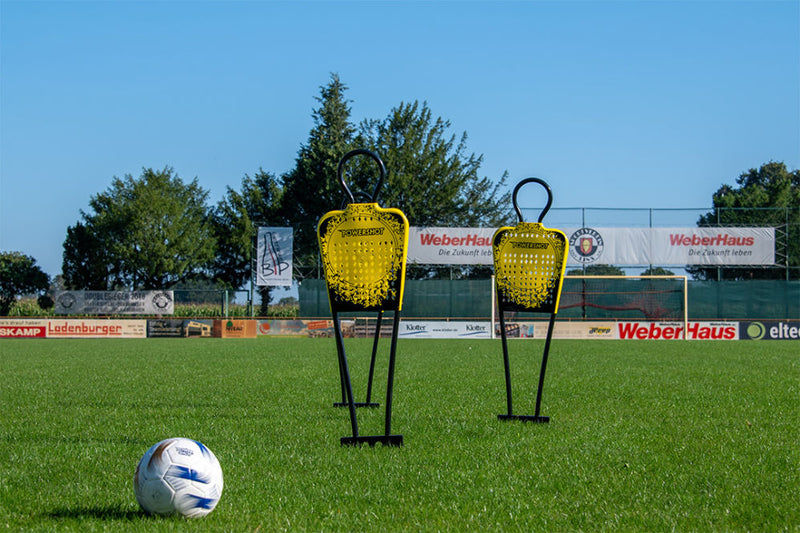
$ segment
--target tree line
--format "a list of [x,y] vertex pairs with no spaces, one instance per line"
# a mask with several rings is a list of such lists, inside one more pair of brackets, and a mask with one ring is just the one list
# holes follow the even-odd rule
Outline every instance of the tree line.
[[[316,98],[319,105],[312,113],[314,125],[296,157],[294,168],[281,176],[261,169],[251,176],[245,175],[238,189],[228,187],[224,197],[214,206],[207,206],[208,193],[196,179],[184,183],[170,167],[157,170],[146,167],[137,179],[130,175],[113,179],[109,189],[91,197],[88,212],[81,212],[81,220],[67,229],[62,266],[63,281],[66,288],[100,290],[169,288],[188,283],[211,283],[220,288],[240,288],[250,277],[253,243],[258,226],[292,226],[294,230],[296,277],[312,276],[317,267],[316,223],[323,214],[342,205],[344,196],[337,178],[337,167],[342,155],[355,148],[366,148],[378,153],[388,169],[379,200],[382,205],[403,209],[412,225],[465,226],[495,226],[509,219],[510,203],[505,174],[494,179],[478,176],[483,157],[467,151],[467,134],[450,134],[451,122],[434,116],[426,102],[401,103],[384,118],[352,124],[350,102],[346,97],[347,86],[334,73]],[[378,178],[374,165],[356,158],[347,166],[348,183],[354,192],[372,192]],[[437,275],[429,269],[424,275]],[[261,297],[269,296],[266,287]]]
[[[388,169],[379,200],[380,204],[402,209],[413,226],[496,227],[513,220],[506,173],[493,179],[479,176],[482,157],[467,150],[467,134],[453,135],[450,122],[434,115],[426,102],[402,102],[384,118],[353,123],[346,85],[333,73],[316,98],[319,105],[312,110],[313,128],[299,149],[292,169],[280,176],[262,169],[243,177],[237,190],[229,186],[217,205],[208,206],[209,195],[196,178],[185,183],[172,168],[144,168],[140,176],[113,177],[110,188],[91,197],[88,210],[67,231],[63,245],[62,286],[68,289],[111,290],[207,287],[238,289],[249,281],[258,226],[293,226],[295,278],[317,275],[316,223],[323,214],[343,205],[344,196],[336,175],[340,157],[354,148],[367,148],[379,154]],[[776,216],[775,225],[786,228],[784,253],[793,279],[800,279],[800,170],[789,171],[783,162],[770,162],[738,176],[735,187],[724,183],[712,196],[713,210],[699,218],[698,225],[764,225],[767,216]],[[51,281],[30,256],[17,252],[0,252],[0,315],[6,314],[18,294],[45,294]],[[771,269],[698,267],[686,269],[697,279],[723,279],[784,278],[783,270]],[[371,195],[377,179],[374,163],[355,158],[347,165],[348,184],[357,196]],[[456,271],[434,267],[411,267],[407,275],[418,278],[488,276],[490,267],[465,267]],[[269,288],[261,287],[262,315],[270,299]]]

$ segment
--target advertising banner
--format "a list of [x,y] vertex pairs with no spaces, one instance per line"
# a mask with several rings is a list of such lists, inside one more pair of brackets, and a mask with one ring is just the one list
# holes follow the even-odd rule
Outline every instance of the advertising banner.
[[258,320],[257,335],[279,336],[323,337],[333,337],[333,320],[308,320],[286,319],[272,319],[270,320]]
[[293,229],[289,227],[259,227],[257,239],[256,286],[290,286],[292,282],[293,254]]
[[[616,323],[608,321],[596,322],[586,322],[556,321],[552,338],[559,339],[617,339]],[[547,334],[548,326],[548,321],[514,321],[506,323],[506,334],[508,338],[522,338],[545,339]],[[495,336],[500,337],[499,322],[496,326]]]
[[237,319],[219,320],[214,320],[213,336],[224,338],[255,338],[257,335],[258,324],[256,320],[243,320]]
[[0,319],[0,338],[42,338],[46,337],[47,324],[47,320],[39,319]]
[[[618,338],[616,332],[614,322],[562,322],[556,321],[553,336],[558,339],[614,339]],[[546,326],[544,332],[546,336]]]
[[[568,266],[603,264],[638,266],[729,265],[775,265],[775,228],[584,228],[562,228],[569,240]],[[432,228],[410,227],[408,262],[420,264],[477,265],[491,265],[493,228]]]
[[[680,322],[617,322],[618,339],[627,340],[668,340],[684,338],[684,324]],[[739,340],[739,322],[688,322],[685,338],[689,340]]]
[[107,320],[89,319],[85,320],[71,319],[51,320],[47,323],[47,338],[146,338],[147,321],[126,319],[116,320]]
[[183,333],[185,337],[212,337],[213,327],[214,323],[213,319],[188,319],[183,321]]
[[481,264],[492,265],[492,238],[496,228],[467,228],[411,227],[409,233],[409,243],[407,263],[426,264],[476,265]]
[[653,257],[649,264],[678,265],[775,265],[775,228],[761,228],[694,228],[691,232],[678,228],[653,228],[651,241],[653,250]]
[[399,338],[480,338],[487,339],[491,338],[491,323],[487,321],[461,321],[457,322],[435,321],[404,321],[400,322],[399,333]]
[[739,334],[741,339],[750,340],[800,340],[800,322],[778,321],[762,321],[740,322]]
[[147,322],[147,338],[180,337],[184,337],[184,319],[149,319]]
[[55,297],[55,313],[62,315],[116,315],[123,314],[146,315],[170,315],[174,313],[174,304],[173,291],[58,291]]
[[775,261],[775,243],[774,228],[585,228],[565,229],[569,242],[569,255],[568,264],[573,266],[594,264],[679,266],[690,265],[773,265]]

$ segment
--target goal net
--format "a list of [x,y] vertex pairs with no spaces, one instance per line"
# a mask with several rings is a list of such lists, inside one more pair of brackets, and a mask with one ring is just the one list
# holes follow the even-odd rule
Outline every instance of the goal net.
[[631,320],[686,321],[688,313],[687,304],[687,276],[565,276],[559,309],[559,318]]

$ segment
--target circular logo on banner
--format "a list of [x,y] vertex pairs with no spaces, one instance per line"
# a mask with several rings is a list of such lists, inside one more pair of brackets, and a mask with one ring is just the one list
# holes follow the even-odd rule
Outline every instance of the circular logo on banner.
[[57,303],[63,308],[69,310],[76,302],[76,298],[73,294],[69,293],[64,293],[59,295],[57,299]]
[[572,234],[569,240],[569,252],[571,257],[576,261],[583,264],[593,263],[601,257],[604,246],[602,237],[595,229],[585,227],[577,230]]
[[746,330],[748,336],[753,340],[760,340],[764,337],[766,330],[765,326],[759,322],[753,322],[749,324]]
[[172,300],[169,294],[165,292],[158,292],[152,297],[152,302],[155,307],[160,310],[165,310],[171,304]]

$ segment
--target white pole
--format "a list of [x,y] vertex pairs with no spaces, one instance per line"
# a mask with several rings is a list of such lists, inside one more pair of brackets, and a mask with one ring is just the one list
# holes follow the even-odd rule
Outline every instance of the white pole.
[[497,305],[496,298],[495,279],[495,275],[491,275],[491,331],[490,338],[495,340],[495,329],[496,311]]
[[684,290],[684,341],[688,338],[688,281],[688,276],[683,276]]

